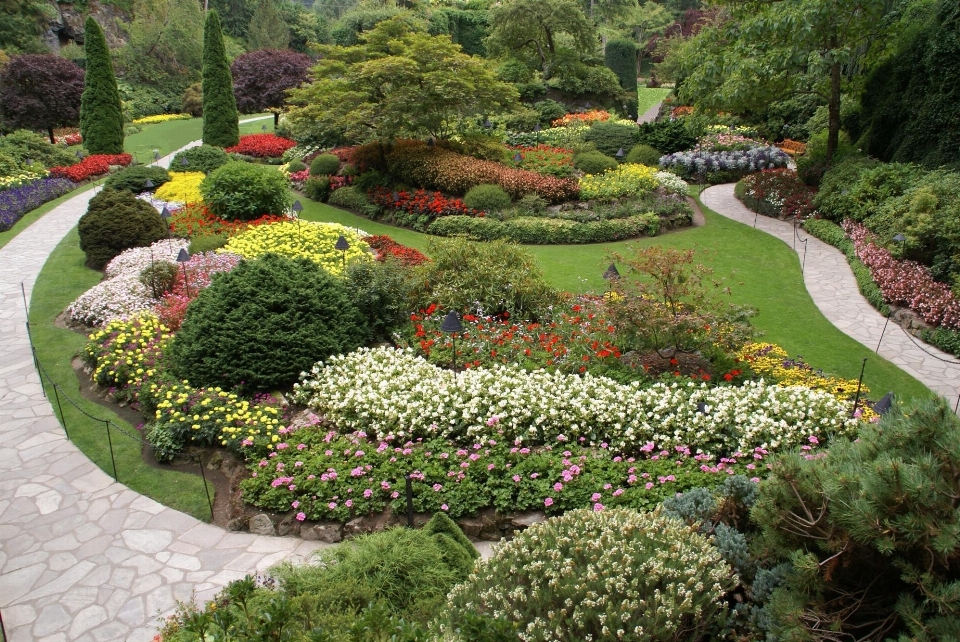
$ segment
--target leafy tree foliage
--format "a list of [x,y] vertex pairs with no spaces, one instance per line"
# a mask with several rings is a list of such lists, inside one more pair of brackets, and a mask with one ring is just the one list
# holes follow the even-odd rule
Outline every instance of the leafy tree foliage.
[[247,31],[257,4],[256,0],[208,0],[208,7],[217,11],[221,18],[223,32],[235,38],[242,39],[247,38]]
[[5,127],[13,129],[47,130],[52,144],[54,141],[53,128],[76,125],[79,121],[81,97],[84,85],[84,72],[75,63],[51,54],[24,54],[13,57],[0,73],[0,109]]
[[828,163],[837,148],[840,128],[840,103],[844,71],[851,72],[877,39],[882,36],[890,6],[888,0],[785,0],[778,2],[722,0],[730,11],[724,18],[672,51],[668,60],[670,72],[681,81],[680,98],[703,108],[747,112],[761,109],[767,104],[799,92],[818,94],[828,106]]
[[86,63],[85,78],[85,87],[81,98],[80,119],[80,132],[83,138],[84,147],[92,154],[118,154],[123,152],[124,128],[122,106],[108,46],[102,29],[92,17],[88,17],[85,24],[84,45]]
[[48,51],[39,38],[45,26],[45,22],[53,16],[52,6],[41,0],[0,0],[0,49],[10,53],[44,53]]
[[250,22],[247,32],[247,39],[251,50],[272,49],[283,49],[287,47],[290,41],[290,32],[273,0],[259,0]]
[[215,10],[210,10],[207,15],[204,31],[202,85],[203,107],[203,140],[205,144],[226,147],[235,146],[239,141],[239,132],[238,115],[231,74],[225,51],[219,16]]
[[238,109],[242,113],[257,113],[270,109],[275,110],[275,127],[279,116],[279,110],[286,104],[287,90],[298,87],[308,80],[308,70],[313,61],[306,55],[287,50],[271,49],[263,49],[242,55],[236,58],[231,66],[234,83],[234,93]]
[[390,141],[400,135],[447,137],[450,125],[460,117],[482,114],[509,107],[517,99],[516,91],[510,86],[496,80],[492,70],[482,61],[466,55],[445,36],[431,36],[414,28],[400,16],[378,24],[373,30],[362,35],[360,44],[348,47],[324,46],[319,48],[322,58],[312,71],[315,82],[291,93],[291,121],[320,129],[332,138],[342,135],[359,142],[373,140]]
[[526,53],[534,56],[543,72],[547,73],[554,59],[567,41],[571,42],[574,50],[583,53],[593,52],[597,41],[594,27],[586,16],[577,0],[508,0],[490,9],[490,20],[491,30],[487,42],[488,49],[493,55]]
[[175,88],[174,94],[178,95],[191,81],[195,81],[202,63],[203,21],[202,4],[194,0],[137,0],[133,10],[134,20],[126,26],[128,34],[128,43],[120,52],[118,66],[122,77],[128,82],[144,84],[164,89]]
[[626,91],[637,92],[637,61],[638,47],[633,41],[622,39],[608,41],[604,54],[605,64],[616,74],[622,88]]

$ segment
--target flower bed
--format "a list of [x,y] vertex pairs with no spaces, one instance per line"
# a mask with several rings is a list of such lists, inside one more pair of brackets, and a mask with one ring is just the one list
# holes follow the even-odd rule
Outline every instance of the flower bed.
[[701,178],[710,182],[723,182],[737,179],[747,174],[763,170],[786,167],[790,157],[775,147],[757,147],[744,151],[685,151],[663,156],[660,160],[660,167],[674,172],[686,180],[697,180]]
[[787,169],[767,169],[757,173],[744,177],[735,192],[737,196],[748,209],[766,216],[777,218],[795,218],[804,219],[816,213],[813,201],[817,191],[809,187],[800,180],[795,171]]
[[439,192],[431,192],[421,189],[410,192],[404,190],[398,191],[392,191],[382,187],[377,187],[367,192],[370,199],[375,203],[387,209],[403,211],[411,214],[424,215],[431,219],[441,216],[461,215],[482,216],[482,213],[467,207],[461,198],[448,198]]
[[206,175],[202,172],[177,172],[171,174],[172,178],[157,189],[154,194],[156,198],[166,201],[187,204],[202,203],[203,199],[199,187]]
[[607,242],[646,236],[653,236],[660,232],[661,217],[654,212],[641,212],[630,216],[606,220],[580,221],[538,216],[520,216],[502,221],[491,218],[464,216],[447,216],[436,219],[426,229],[427,233],[439,236],[464,236],[472,240],[485,241],[504,239],[523,244],[574,244]]
[[372,235],[364,238],[364,240],[371,248],[377,252],[377,261],[383,261],[388,257],[392,257],[396,259],[404,265],[413,266],[419,265],[429,260],[427,257],[417,250],[400,244],[387,235]]
[[[596,448],[605,443],[618,452],[635,453],[649,441],[666,448],[690,443],[703,452],[724,454],[760,448],[784,448],[801,444],[810,434],[822,439],[835,434],[851,434],[858,422],[849,417],[849,409],[830,395],[819,391],[749,382],[742,387],[709,387],[704,384],[657,384],[644,388],[637,383],[622,385],[603,377],[567,375],[542,371],[528,372],[514,365],[472,369],[455,376],[408,351],[377,347],[331,358],[328,364],[318,363],[300,384],[295,385],[294,400],[322,414],[342,431],[365,430],[379,440],[394,435],[401,440],[447,438],[460,444],[489,439],[519,440],[528,445],[551,443],[561,436]],[[499,418],[496,424],[487,423],[493,415]],[[706,412],[697,411],[702,401]]]
[[163,114],[148,116],[132,120],[132,124],[137,125],[155,124],[175,120],[188,120],[194,117],[190,114],[184,113],[178,114]]
[[229,153],[234,153],[261,158],[277,158],[283,156],[284,152],[296,146],[296,142],[292,140],[278,136],[272,133],[241,135],[238,145],[224,149]]
[[189,304],[204,289],[209,286],[213,275],[217,273],[228,272],[235,268],[243,258],[238,255],[225,253],[205,252],[192,255],[188,261],[182,264],[171,291],[165,294],[154,307],[154,312],[160,319],[162,323],[172,331],[179,329]]
[[4,176],[0,176],[0,191],[16,187],[21,187],[42,178],[46,178],[49,173],[43,166],[36,166],[34,167],[24,167],[18,170],[16,173]]
[[926,323],[954,330],[960,329],[960,302],[947,285],[934,280],[928,268],[913,261],[895,259],[889,251],[873,242],[873,235],[861,224],[846,219],[843,224],[843,228],[853,241],[857,257],[867,266],[887,302],[910,309],[919,315]]
[[658,186],[655,169],[642,165],[630,163],[621,165],[616,168],[610,169],[599,175],[586,175],[580,179],[580,195],[582,199],[608,201],[626,196],[637,196],[651,191]]
[[55,143],[64,146],[71,146],[80,145],[83,140],[79,131],[69,131],[65,133],[54,136]]
[[0,232],[8,230],[27,213],[45,203],[71,191],[76,188],[76,184],[67,178],[42,178],[20,186],[0,191]]
[[250,221],[242,221],[238,220],[226,221],[215,215],[204,205],[199,203],[193,203],[174,211],[170,223],[170,229],[173,234],[184,237],[193,237],[225,234],[232,235],[252,227],[289,220],[285,216],[266,215]]
[[132,156],[126,153],[113,155],[109,154],[96,154],[87,156],[77,163],[68,167],[58,166],[49,168],[50,176],[68,178],[77,184],[90,178],[108,173],[111,165],[126,166],[132,162]]
[[[339,275],[343,270],[344,262],[368,260],[372,258],[361,235],[356,228],[349,228],[339,224],[304,221],[286,222],[257,226],[233,236],[224,247],[217,251],[237,254],[246,258],[256,258],[268,252],[289,257],[304,257],[310,259],[329,272]],[[350,246],[345,252],[335,249],[334,245],[340,235],[344,236]]]
[[604,110],[591,110],[584,112],[578,112],[565,114],[564,116],[551,122],[551,127],[564,127],[572,125],[585,124],[590,124],[600,121],[606,121],[610,119],[610,113]]
[[535,172],[544,175],[559,178],[569,178],[573,172],[573,151],[565,148],[542,144],[531,146],[514,146],[509,148],[514,155],[520,153],[521,159],[519,163],[511,158],[510,165],[517,168]]

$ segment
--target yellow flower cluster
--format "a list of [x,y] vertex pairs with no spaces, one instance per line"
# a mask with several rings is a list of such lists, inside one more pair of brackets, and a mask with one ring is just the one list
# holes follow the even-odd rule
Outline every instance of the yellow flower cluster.
[[139,384],[143,379],[152,377],[155,373],[151,366],[162,350],[164,345],[172,336],[170,330],[152,313],[145,312],[128,320],[117,319],[110,322],[102,329],[90,334],[84,350],[84,360],[95,368],[92,377],[100,386],[113,386],[121,389]]
[[182,113],[180,114],[163,114],[144,117],[133,120],[132,124],[137,125],[154,124],[174,120],[185,120],[193,118],[190,114]]
[[650,192],[658,186],[658,182],[655,176],[657,169],[638,164],[628,163],[609,170],[600,175],[587,175],[580,179],[580,192],[581,198],[591,200],[609,200],[625,196],[634,196]]
[[[790,359],[786,351],[776,344],[764,343],[747,343],[737,355],[739,359],[748,363],[756,374],[785,386],[801,386],[830,393],[840,401],[853,403],[856,395],[858,382],[854,379],[844,379],[824,374],[805,363],[800,358]],[[865,407],[861,418],[868,420],[875,416],[871,408]],[[869,389],[864,385],[860,385],[860,399],[865,399]]]
[[0,177],[0,190],[18,187],[37,179],[47,177],[48,171],[44,168],[39,166],[35,168],[22,169],[11,175]]
[[155,197],[162,200],[192,204],[203,202],[199,187],[206,174],[200,172],[175,172],[172,179],[157,189],[155,193]]
[[249,446],[256,443],[272,450],[274,444],[280,441],[279,430],[283,428],[281,409],[275,406],[255,403],[241,398],[236,393],[226,392],[219,387],[195,389],[185,381],[167,385],[150,384],[150,393],[156,400],[155,421],[158,427],[172,434],[207,444],[218,443],[224,446],[239,448],[245,440]]
[[[332,274],[342,274],[344,263],[373,260],[373,256],[368,250],[368,246],[358,234],[356,230],[339,224],[304,221],[291,221],[258,226],[234,236],[219,252],[238,254],[246,258],[255,258],[267,253],[273,253],[288,257],[307,257]],[[334,247],[340,235],[344,236],[350,247],[344,253]]]

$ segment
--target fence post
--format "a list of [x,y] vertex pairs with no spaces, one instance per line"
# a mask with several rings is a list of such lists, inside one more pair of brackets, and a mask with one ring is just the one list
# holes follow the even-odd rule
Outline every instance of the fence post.
[[[63,413],[56,382],[52,382],[55,395],[55,399],[57,404],[57,408],[60,415],[61,423],[63,427],[68,440],[71,439],[67,427],[67,423],[64,413]],[[41,378],[41,386],[42,384],[42,376]]]
[[114,476],[115,481],[119,482],[118,478],[117,471],[112,443],[112,440],[110,430],[110,424],[109,420],[104,420],[105,425],[107,434]]

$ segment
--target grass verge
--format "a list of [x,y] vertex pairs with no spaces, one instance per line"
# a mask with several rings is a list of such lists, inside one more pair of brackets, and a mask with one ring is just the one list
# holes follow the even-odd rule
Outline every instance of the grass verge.
[[[93,421],[83,413],[109,420],[131,434],[139,434],[136,429],[107,408],[83,398],[79,392],[80,384],[70,362],[83,348],[85,339],[81,334],[55,326],[55,319],[72,300],[99,281],[102,274],[84,267],[84,255],[80,249],[77,232],[75,227],[59,244],[47,261],[38,278],[31,297],[30,316],[32,337],[38,358],[46,374],[66,391],[83,412],[64,400],[61,404],[63,416],[53,407],[58,418],[67,429],[71,439],[84,454],[112,477],[113,470],[104,421]],[[140,443],[112,429],[112,440],[119,481],[137,492],[151,497],[164,504],[209,522],[209,510],[202,481],[198,476],[152,468],[142,460]],[[45,389],[55,407],[53,388],[44,381]]]
[[638,87],[638,107],[637,111],[638,115],[642,115],[659,102],[666,98],[672,90],[668,88],[656,88]]

